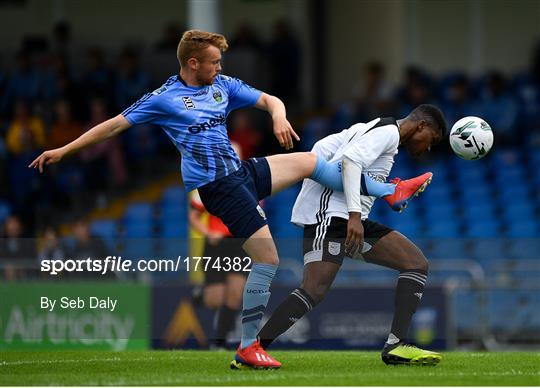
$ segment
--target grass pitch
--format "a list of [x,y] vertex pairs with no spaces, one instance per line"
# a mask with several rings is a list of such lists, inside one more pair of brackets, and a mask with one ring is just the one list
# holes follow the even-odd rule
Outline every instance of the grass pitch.
[[382,363],[378,352],[330,351],[280,351],[270,352],[284,364],[280,370],[234,371],[229,369],[229,362],[233,356],[233,352],[183,351],[129,351],[123,353],[87,351],[25,352],[8,352],[0,354],[0,385],[204,385],[208,386],[221,385],[247,386],[278,385],[371,385],[414,385],[418,386],[485,385],[540,385],[540,353],[478,353],[450,352],[444,353],[442,362],[437,366],[387,366]]

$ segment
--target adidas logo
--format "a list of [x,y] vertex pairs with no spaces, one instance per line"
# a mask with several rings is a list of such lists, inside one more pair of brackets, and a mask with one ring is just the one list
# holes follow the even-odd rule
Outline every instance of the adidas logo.
[[424,293],[414,293],[414,295],[418,297],[420,300],[422,298],[423,294]]
[[257,352],[256,354],[255,352],[258,361],[271,362],[273,361],[268,357],[263,354],[261,354]]

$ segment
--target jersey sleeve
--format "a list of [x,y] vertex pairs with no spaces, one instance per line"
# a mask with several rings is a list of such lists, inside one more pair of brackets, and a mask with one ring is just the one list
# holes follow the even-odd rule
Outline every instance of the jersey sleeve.
[[249,107],[255,105],[258,100],[263,93],[259,90],[252,87],[239,79],[230,77],[223,76],[223,83],[228,90],[229,94],[229,101],[227,109],[229,112],[233,110],[245,107]]
[[381,155],[385,152],[391,149],[397,149],[399,142],[399,133],[395,126],[391,125],[377,128],[373,130],[369,130],[362,134],[359,133],[351,139],[344,149],[343,156],[348,158],[363,169],[367,168]]
[[150,123],[166,115],[165,105],[164,104],[161,96],[154,92],[145,94],[145,95],[121,113],[131,125]]

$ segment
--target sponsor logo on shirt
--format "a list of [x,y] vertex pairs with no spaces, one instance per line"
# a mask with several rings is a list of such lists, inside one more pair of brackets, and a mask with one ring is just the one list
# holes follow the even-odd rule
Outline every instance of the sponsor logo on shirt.
[[195,124],[188,127],[188,131],[193,134],[197,134],[201,132],[215,127],[219,125],[224,125],[226,121],[226,119],[225,115],[221,114],[219,116],[212,118],[206,122],[199,124]]
[[203,89],[194,94],[193,93],[193,97],[201,96],[206,94],[208,92],[208,88],[203,88]]
[[161,86],[161,87],[157,89],[152,92],[153,95],[159,95],[163,93],[167,90],[167,87],[165,86]]
[[195,104],[192,102],[191,97],[184,96],[183,98],[182,96],[182,101],[183,101],[185,106],[187,110],[195,109]]

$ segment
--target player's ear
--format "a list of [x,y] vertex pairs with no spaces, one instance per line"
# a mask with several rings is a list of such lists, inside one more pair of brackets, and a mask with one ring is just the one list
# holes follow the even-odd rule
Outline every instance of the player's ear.
[[193,70],[198,70],[199,66],[199,62],[196,58],[192,57],[188,59],[187,63],[189,68],[190,68]]

